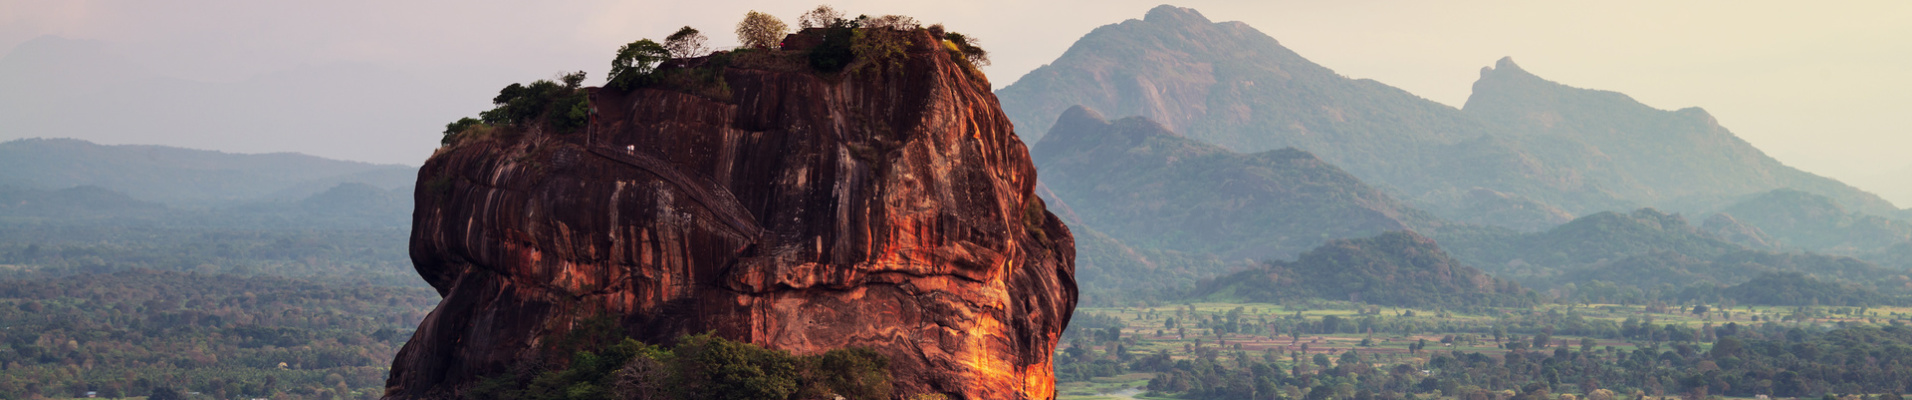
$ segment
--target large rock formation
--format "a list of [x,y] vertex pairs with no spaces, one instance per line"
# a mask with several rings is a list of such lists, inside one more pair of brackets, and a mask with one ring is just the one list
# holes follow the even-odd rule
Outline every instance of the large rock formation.
[[702,332],[804,354],[851,346],[868,346],[889,357],[898,397],[930,392],[975,399],[1040,399],[1054,397],[1052,352],[1076,302],[1072,234],[1034,194],[1036,171],[983,76],[919,30],[900,61],[828,74],[812,70],[789,50],[731,54],[723,63],[677,60],[665,67],[714,71],[723,83],[710,90],[685,90],[664,84],[630,91],[591,89],[592,120],[581,133],[557,134],[541,128],[469,139],[439,151],[420,169],[411,250],[417,269],[445,298],[396,358],[388,386],[389,399],[455,395],[481,377],[508,371],[520,360],[548,358],[551,345],[580,321],[609,314],[632,336],[655,344]]

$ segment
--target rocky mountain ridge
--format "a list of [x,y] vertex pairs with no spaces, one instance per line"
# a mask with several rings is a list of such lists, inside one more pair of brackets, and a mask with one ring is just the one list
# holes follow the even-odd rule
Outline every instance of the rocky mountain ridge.
[[[1696,214],[1716,210],[1749,195],[1788,188],[1829,196],[1869,214],[1894,217],[1904,213],[1879,197],[1833,180],[1785,166],[1738,138],[1698,107],[1668,112],[1643,105],[1620,93],[1575,88],[1545,80],[1504,59],[1484,69],[1466,106],[1456,109],[1372,80],[1348,78],[1305,58],[1241,22],[1214,22],[1192,9],[1163,5],[1150,10],[1144,18],[1103,26],[1084,36],[1059,58],[998,91],[1019,126],[1049,127],[1064,110],[1079,104],[1115,117],[1142,116],[1188,138],[1247,153],[1291,147],[1306,151],[1417,207],[1451,221],[1539,231],[1589,213],[1652,207]],[[1020,132],[1033,138],[1046,130],[1025,129]]]

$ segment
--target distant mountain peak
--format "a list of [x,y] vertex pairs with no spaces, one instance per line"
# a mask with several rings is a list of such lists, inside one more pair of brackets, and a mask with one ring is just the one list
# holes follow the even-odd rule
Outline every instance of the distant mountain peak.
[[1152,9],[1146,13],[1144,20],[1151,23],[1185,25],[1210,24],[1212,22],[1195,9],[1164,4]]
[[[1166,137],[1183,138],[1183,136],[1155,121],[1139,116],[1133,116],[1111,121],[1093,108],[1077,105],[1064,111],[1048,134],[1031,146],[1032,157],[1040,161],[1061,152],[1091,148],[1113,143],[1120,143],[1124,145],[1135,145],[1154,137]],[[1204,152],[1226,151],[1219,147],[1204,143],[1191,141],[1186,145]]]
[[1060,116],[1058,120],[1058,124],[1066,124],[1070,125],[1087,123],[1105,125],[1108,123],[1106,117],[1099,112],[1091,108],[1080,105],[1076,105],[1064,111]]
[[1482,67],[1480,81],[1475,84],[1477,93],[1481,88],[1481,82],[1493,80],[1531,80],[1546,84],[1559,85],[1556,83],[1545,80],[1525,70],[1515,63],[1510,55],[1497,60],[1492,67]]
[[1519,67],[1509,55],[1497,60],[1494,68],[1502,70],[1511,69],[1519,70]]

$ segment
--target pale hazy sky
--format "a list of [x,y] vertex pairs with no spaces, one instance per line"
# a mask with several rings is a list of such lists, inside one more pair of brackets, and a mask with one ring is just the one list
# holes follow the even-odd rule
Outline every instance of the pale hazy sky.
[[[1903,207],[1912,201],[1912,31],[1912,2],[1592,1],[1263,1],[1181,1],[1170,4],[1194,8],[1216,21],[1243,20],[1306,57],[1350,77],[1371,78],[1449,105],[1462,105],[1480,68],[1509,55],[1534,74],[1572,86],[1619,91],[1657,108],[1703,107],[1743,138],[1786,163],[1887,195]],[[44,34],[102,42],[160,76],[210,82],[233,82],[312,66],[359,65],[397,71],[444,91],[440,96],[467,115],[486,108],[489,95],[506,83],[548,77],[559,71],[586,70],[598,83],[616,46],[640,38],[660,38],[683,24],[701,28],[716,45],[734,45],[733,24],[748,10],[766,11],[792,22],[811,2],[743,1],[385,1],[345,0],[294,2],[243,0],[0,0],[0,53]],[[986,69],[998,88],[1049,61],[1094,27],[1139,17],[1162,0],[1035,1],[858,1],[830,1],[851,14],[906,14],[981,38],[996,64]],[[331,144],[285,141],[240,142],[198,138],[99,135],[88,139],[110,143],[147,143],[248,152],[297,151],[337,158],[416,165],[429,154],[447,116],[432,115],[431,123],[405,121],[395,132],[416,131],[419,136],[357,137],[345,134]],[[43,135],[0,131],[0,140]],[[1891,179],[1881,171],[1904,171]]]

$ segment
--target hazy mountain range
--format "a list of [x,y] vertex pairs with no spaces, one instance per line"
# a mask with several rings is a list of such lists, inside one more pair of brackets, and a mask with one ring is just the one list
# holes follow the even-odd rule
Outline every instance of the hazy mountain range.
[[1309,153],[1291,148],[1243,154],[1180,136],[1151,121],[1136,116],[1110,122],[1091,109],[1077,107],[1067,111],[1051,131],[1031,150],[1046,185],[1084,225],[1096,227],[1123,241],[1191,253],[1215,254],[1225,259],[1256,259],[1293,256],[1333,238],[1370,236],[1388,231],[1429,229],[1440,225],[1439,219],[1401,203]]
[[234,76],[215,81],[174,77],[149,69],[128,52],[102,42],[47,36],[24,42],[0,57],[0,133],[0,138],[69,137],[104,143],[150,143],[161,137],[167,143],[199,148],[260,149],[298,148],[309,154],[343,154],[348,147],[373,159],[412,162],[423,159],[436,142],[443,124],[482,104],[481,96],[489,89],[451,90],[432,84],[433,80],[371,65],[342,63],[303,65],[253,76]]
[[139,200],[181,206],[228,204],[251,201],[300,199],[344,183],[359,182],[386,190],[409,188],[416,179],[416,167],[334,160],[296,153],[239,154],[148,145],[101,145],[74,139],[21,139],[0,143],[0,185],[28,189],[56,190],[80,186],[95,186],[123,193]]
[[[1619,93],[1576,88],[1545,80],[1504,59],[1483,70],[1465,107],[1448,107],[1373,80],[1347,78],[1302,57],[1244,23],[1212,22],[1193,10],[1163,5],[1144,17],[1095,29],[1055,61],[997,92],[1040,170],[1039,192],[1076,235],[1078,273],[1087,303],[1128,291],[1283,299],[1319,280],[1342,280],[1466,304],[1505,303],[1517,289],[1494,279],[1566,294],[1593,284],[1644,287],[1745,284],[1763,273],[1804,273],[1807,278],[1886,291],[1903,290],[1912,254],[1912,213],[1843,183],[1785,166],[1737,137],[1701,109],[1655,110]],[[171,224],[196,219],[234,226],[295,228],[311,224],[394,227],[408,225],[416,167],[341,161],[300,154],[238,154],[160,146],[102,145],[75,139],[24,139],[0,143],[0,217],[19,225],[49,221],[133,219]],[[91,44],[48,39],[27,44],[0,62],[0,88],[46,98],[1,109],[0,127],[57,135],[150,129],[153,136],[182,130],[291,129],[254,121],[283,121],[283,114],[354,112],[332,100],[297,99],[328,78],[289,75],[220,83],[194,83],[153,76]],[[1285,288],[1277,291],[1201,282],[1235,271],[1250,271],[1240,279]],[[326,122],[297,127],[318,138],[353,127]],[[1324,270],[1358,265],[1359,277],[1331,277]],[[371,104],[370,118],[413,105]],[[1337,298],[1373,289],[1335,290],[1311,294]]]
[[1040,139],[1064,109],[1082,104],[1114,117],[1143,116],[1185,136],[1245,153],[1291,147],[1306,151],[1417,206],[1454,221],[1497,225],[1530,230],[1559,223],[1574,215],[1651,206],[1695,213],[1721,207],[1739,197],[1786,187],[1832,197],[1857,210],[1884,215],[1902,212],[1878,197],[1832,180],[1784,166],[1730,133],[1697,107],[1672,112],[1652,109],[1618,93],[1571,88],[1536,77],[1504,59],[1484,71],[1466,108],[1456,109],[1371,80],[1346,78],[1287,49],[1273,39],[1239,22],[1213,23],[1192,9],[1163,6],[1150,10],[1145,18],[1101,27],[1089,33],[1053,63],[1038,69],[997,93],[1026,139]]
[[[1484,70],[1464,108],[1445,106],[1372,80],[1349,79],[1302,57],[1243,23],[1210,21],[1194,10],[1162,5],[1144,17],[1094,29],[1054,62],[997,92],[1031,149],[1052,205],[1078,232],[1083,287],[1132,288],[1186,282],[1301,254],[1316,246],[1398,230],[1418,231],[1453,249],[1458,261],[1545,289],[1595,279],[1637,287],[1698,284],[1735,285],[1762,273],[1805,273],[1814,278],[1898,287],[1912,244],[1903,211],[1872,193],[1783,165],[1734,135],[1702,109],[1658,110],[1615,92],[1576,88],[1545,80],[1503,58]],[[1704,217],[1705,224],[1689,224],[1685,216]],[[1303,268],[1312,263],[1299,261],[1281,268]]]

